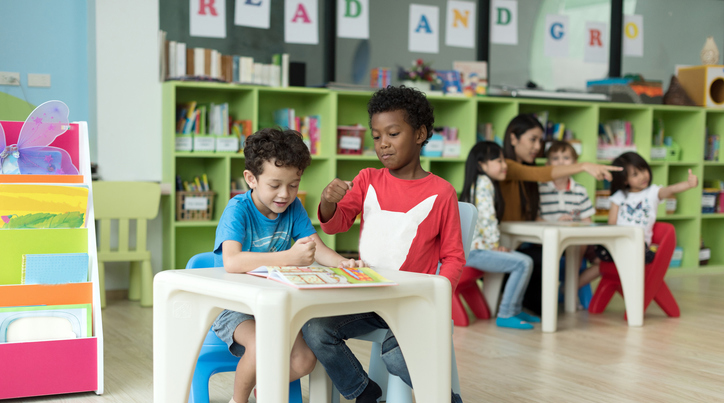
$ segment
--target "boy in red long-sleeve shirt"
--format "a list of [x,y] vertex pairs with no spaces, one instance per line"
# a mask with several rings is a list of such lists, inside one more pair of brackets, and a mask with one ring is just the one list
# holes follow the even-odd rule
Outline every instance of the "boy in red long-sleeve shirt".
[[[456,190],[446,181],[422,169],[420,158],[421,147],[431,138],[434,119],[433,109],[423,94],[415,89],[390,86],[375,93],[367,105],[376,154],[383,165],[383,169],[364,168],[351,183],[336,178],[323,191],[318,213],[322,229],[329,234],[347,231],[353,224],[357,215],[362,212],[359,244],[360,258],[372,267],[436,274],[440,263],[439,274],[449,279],[453,291],[457,284],[465,261],[461,238],[460,221]],[[368,377],[359,362],[343,341],[379,329],[390,329],[383,319],[373,311],[367,313],[313,319],[303,326],[303,334],[307,343],[327,371],[338,390],[348,399],[354,399],[358,403],[376,402],[382,393],[380,387]],[[382,344],[382,358],[389,372],[400,377],[412,387],[403,356],[392,332],[388,331],[387,336]],[[461,402],[460,396],[452,394],[452,402]]]

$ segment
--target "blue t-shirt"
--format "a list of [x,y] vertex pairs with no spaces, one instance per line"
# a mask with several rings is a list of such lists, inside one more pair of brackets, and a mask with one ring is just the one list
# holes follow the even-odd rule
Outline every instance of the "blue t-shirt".
[[242,251],[259,252],[272,252],[288,250],[291,246],[291,241],[310,236],[316,233],[306,212],[299,199],[295,199],[285,211],[272,220],[263,215],[256,207],[251,197],[252,190],[231,199],[224,210],[217,228],[214,249],[214,262],[216,267],[223,267],[222,242],[229,240],[237,241],[242,244]]

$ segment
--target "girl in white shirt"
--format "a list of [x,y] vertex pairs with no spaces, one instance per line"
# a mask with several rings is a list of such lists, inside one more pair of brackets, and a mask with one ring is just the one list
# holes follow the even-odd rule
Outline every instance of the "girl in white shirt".
[[[652,178],[651,168],[645,160],[638,154],[634,152],[627,152],[616,158],[611,164],[622,167],[623,171],[612,173],[611,192],[608,224],[612,225],[633,226],[638,226],[644,229],[646,246],[646,263],[651,263],[655,254],[655,248],[651,244],[653,233],[653,227],[656,220],[657,206],[667,198],[673,195],[698,186],[698,177],[693,174],[691,169],[688,170],[688,180],[665,187],[651,184]],[[603,247],[598,247],[597,252],[598,257],[604,261],[611,261],[611,257]]]

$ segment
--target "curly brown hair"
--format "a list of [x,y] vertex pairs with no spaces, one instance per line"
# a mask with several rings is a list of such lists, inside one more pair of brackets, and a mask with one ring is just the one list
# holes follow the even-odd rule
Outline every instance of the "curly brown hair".
[[311,163],[311,156],[308,147],[302,140],[302,136],[298,131],[292,130],[282,130],[275,128],[265,128],[258,131],[246,139],[244,150],[246,168],[256,177],[263,173],[263,165],[266,160],[278,167],[294,167],[303,172]]
[[422,143],[423,147],[433,135],[434,113],[434,109],[427,99],[425,94],[414,88],[405,87],[404,85],[397,87],[391,85],[374,93],[368,103],[369,124],[371,128],[371,122],[372,116],[378,113],[401,110],[405,112],[405,120],[414,130],[418,130],[424,125],[427,130],[427,139]]

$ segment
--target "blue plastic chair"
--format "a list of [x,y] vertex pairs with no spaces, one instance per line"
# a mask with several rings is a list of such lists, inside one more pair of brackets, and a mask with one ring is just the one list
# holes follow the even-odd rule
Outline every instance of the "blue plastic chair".
[[[236,357],[229,352],[226,343],[219,339],[214,332],[210,329],[206,336],[201,349],[199,355],[194,372],[188,403],[209,403],[209,391],[208,387],[211,376],[217,373],[226,372],[235,372],[240,357]],[[186,265],[186,269],[207,268],[214,267],[214,256],[213,252],[206,252],[195,255],[191,258]],[[299,380],[290,383],[289,400],[290,403],[303,403],[302,399],[301,384]]]
[[[371,341],[372,345],[369,369],[369,377],[382,388],[382,396],[379,400],[391,403],[412,403],[412,390],[398,377],[389,373],[381,357],[381,345],[387,333],[387,329],[380,329],[355,338],[362,340]],[[462,240],[465,258],[469,255],[478,214],[475,205],[468,203],[458,202],[461,225]],[[451,342],[451,384],[453,393],[460,394],[460,386],[454,347]],[[332,403],[339,403],[339,391],[333,386]]]

